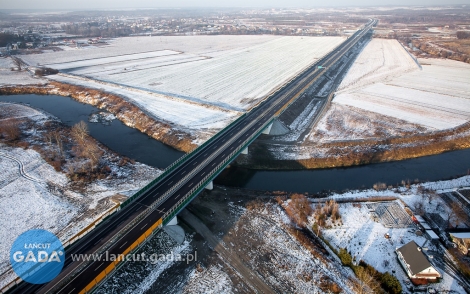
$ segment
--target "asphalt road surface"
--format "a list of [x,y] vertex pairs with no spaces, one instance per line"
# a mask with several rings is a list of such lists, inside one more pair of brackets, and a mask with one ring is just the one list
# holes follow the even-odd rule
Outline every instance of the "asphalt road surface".
[[[103,260],[86,262],[72,261],[71,254],[92,254],[104,245],[108,246],[108,254],[120,254],[136,240],[150,227],[163,217],[165,213],[172,209],[181,198],[186,196],[194,186],[198,184],[244,142],[251,136],[259,131],[265,123],[269,122],[278,110],[297,94],[305,89],[310,83],[318,78],[326,70],[317,68],[317,64],[327,68],[338,60],[357,40],[361,38],[364,31],[359,31],[346,40],[338,48],[321,59],[314,65],[302,73],[245,115],[243,119],[223,130],[222,134],[197,152],[193,152],[186,160],[133,202],[112,215],[74,244],[67,248],[64,269],[55,279],[44,285],[32,285],[24,282],[9,292],[14,293],[46,293],[50,292],[63,293],[78,293],[112,262]],[[142,219],[113,243],[109,242],[127,224],[131,222],[168,191],[178,185],[180,186],[162,203],[151,213]],[[79,273],[70,274],[80,268]]]

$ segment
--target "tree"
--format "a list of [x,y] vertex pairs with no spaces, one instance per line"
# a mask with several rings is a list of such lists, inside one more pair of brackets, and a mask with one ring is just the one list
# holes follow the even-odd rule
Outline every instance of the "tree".
[[12,57],[13,64],[17,67],[18,71],[21,71],[22,69],[22,61],[18,58],[16,57]]
[[3,122],[0,126],[0,133],[3,133],[6,138],[10,141],[14,141],[18,139],[20,137],[21,131],[19,127],[19,122],[15,119],[5,122]]
[[449,205],[450,209],[447,213],[447,227],[450,227],[452,223],[460,222],[464,221],[467,217],[467,215],[459,203],[455,202],[453,202]]
[[361,294],[375,293],[379,293],[380,287],[380,286],[377,282],[372,275],[371,275],[362,267],[357,267],[355,271],[357,279],[358,280],[352,280],[353,287],[354,293]]
[[83,121],[80,121],[72,127],[71,134],[74,139],[80,144],[83,144],[89,133],[87,124]]
[[400,283],[397,278],[390,274],[391,273],[385,272],[387,273],[382,274],[380,278],[381,285],[383,289],[389,293],[394,294],[398,294],[402,292],[402,287]]

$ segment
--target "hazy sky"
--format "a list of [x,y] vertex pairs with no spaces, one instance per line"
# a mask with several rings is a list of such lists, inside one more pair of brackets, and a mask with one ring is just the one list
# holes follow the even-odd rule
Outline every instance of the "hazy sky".
[[95,9],[99,8],[114,9],[122,8],[171,7],[307,7],[330,6],[371,6],[394,5],[439,5],[462,4],[470,4],[470,0],[357,0],[353,1],[347,0],[240,0],[236,1],[212,0],[193,1],[189,0],[172,0],[168,1],[156,0],[78,0],[74,1],[68,0],[0,0],[0,9]]

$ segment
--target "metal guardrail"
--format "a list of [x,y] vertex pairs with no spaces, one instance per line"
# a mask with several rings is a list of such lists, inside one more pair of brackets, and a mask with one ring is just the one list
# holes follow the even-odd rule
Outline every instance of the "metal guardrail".
[[[258,137],[267,126],[275,119],[271,118],[260,127],[255,133],[250,136],[232,152],[185,195],[168,211],[162,216],[163,224],[167,223],[197,195],[219,173],[247,146]],[[203,168],[207,162],[213,159],[223,151],[225,146],[234,143],[239,136],[231,138],[220,148],[214,153],[202,162],[169,190],[161,196],[150,206],[125,226],[97,250],[94,254],[98,254],[102,253],[126,234],[131,229],[154,211],[158,206],[169,198],[177,190],[186,183],[186,179],[193,176]],[[164,172],[157,177],[127,200],[121,204],[121,208],[126,206],[152,187],[154,184],[163,179],[173,170],[184,162],[189,157],[199,152],[206,146],[211,143],[229,130],[237,123],[247,115],[243,113],[241,116],[201,145],[192,151],[184,155],[164,170]],[[61,279],[51,291],[58,288],[65,282],[71,279],[73,275],[69,275]],[[75,272],[83,270],[89,263],[82,261],[83,262],[72,271]],[[252,127],[258,121],[253,121],[248,124],[238,133],[240,134]],[[274,107],[278,105],[282,101],[279,101],[264,111],[260,116],[261,118]],[[268,99],[280,91],[283,87],[270,94],[266,99]],[[302,74],[312,67],[309,67],[297,75],[294,79]],[[137,250],[143,243],[132,250]],[[261,106],[257,105],[252,111]],[[332,56],[329,56],[325,59],[327,60]],[[156,232],[161,226],[154,231]]]

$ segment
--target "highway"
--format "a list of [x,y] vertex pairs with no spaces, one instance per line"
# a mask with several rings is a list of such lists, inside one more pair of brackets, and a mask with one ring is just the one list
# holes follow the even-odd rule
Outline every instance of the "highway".
[[86,262],[82,261],[72,261],[71,254],[89,254],[106,250],[109,254],[122,254],[137,240],[162,225],[162,219],[166,219],[181,210],[181,201],[186,199],[191,200],[196,196],[199,191],[195,189],[215,177],[225,166],[229,164],[244,147],[257,137],[262,130],[270,123],[278,111],[296,95],[301,92],[310,84],[323,74],[325,70],[317,68],[319,64],[327,69],[332,65],[375,25],[375,21],[371,21],[361,30],[349,38],[333,51],[279,89],[235,123],[224,129],[212,142],[192,153],[179,165],[135,200],[112,215],[78,241],[66,249],[66,261],[63,271],[52,281],[44,285],[34,285],[23,282],[8,292],[15,293],[81,293],[88,285],[88,290],[99,284],[105,269],[114,269],[115,265],[111,260],[103,260]]

